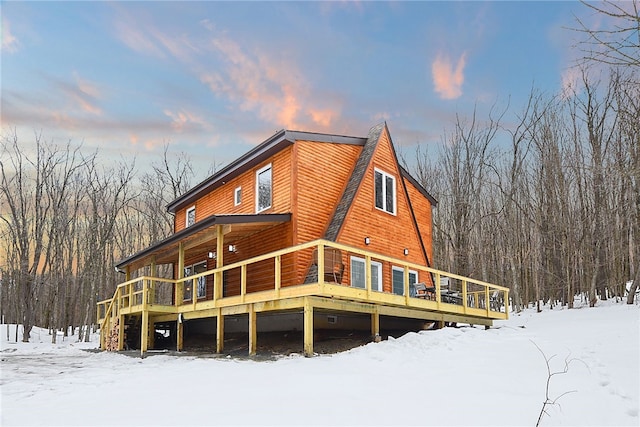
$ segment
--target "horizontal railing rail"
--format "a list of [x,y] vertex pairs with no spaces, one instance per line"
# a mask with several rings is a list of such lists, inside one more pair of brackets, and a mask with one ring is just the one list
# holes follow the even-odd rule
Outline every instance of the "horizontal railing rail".
[[[200,307],[213,308],[222,299],[237,298],[238,303],[243,303],[252,295],[267,291],[266,299],[279,298],[281,290],[293,286],[317,285],[321,295],[324,291],[367,302],[383,302],[479,317],[498,318],[508,318],[508,288],[343,244],[320,239],[272,252],[178,279],[170,279],[146,276],[137,277],[118,285],[113,298],[98,302],[98,321],[103,328],[109,323],[105,320],[116,318],[121,312],[131,313],[155,306],[173,306],[176,312],[183,310],[196,310]],[[325,272],[327,247],[340,251],[340,264],[343,271],[338,274],[339,280],[326,281],[325,274],[317,273],[309,284],[309,272],[314,265],[317,272]],[[401,285],[395,286],[387,282],[381,291],[374,282],[373,265],[387,265],[387,277],[402,274]],[[351,262],[353,257],[364,261],[364,282],[357,286],[352,281]],[[198,297],[196,287],[200,278],[206,281],[212,276],[213,296]],[[427,293],[418,295],[413,292],[411,278],[415,282],[424,282]],[[255,282],[265,283],[259,291],[251,290]],[[223,284],[232,289],[227,296],[222,293]],[[297,253],[301,261],[294,265],[292,255]],[[190,299],[185,299],[185,287],[190,287]],[[394,270],[388,275],[390,265]],[[419,300],[432,300],[424,303]]]

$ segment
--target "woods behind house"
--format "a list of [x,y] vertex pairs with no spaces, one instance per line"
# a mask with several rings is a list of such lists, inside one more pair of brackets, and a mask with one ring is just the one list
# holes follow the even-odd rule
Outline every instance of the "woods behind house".
[[[559,96],[532,91],[526,106],[493,109],[488,117],[460,116],[444,135],[439,150],[418,146],[415,153],[403,153],[408,168],[440,202],[434,214],[435,267],[510,287],[513,309],[542,302],[571,305],[576,294],[590,301],[624,295],[626,282],[639,277],[640,261],[640,84],[634,72],[613,71],[608,75],[591,75],[584,70],[575,86]],[[164,207],[204,176],[195,171],[187,155],[170,156],[167,147],[148,173],[136,173],[135,160],[124,160],[106,167],[98,152],[87,153],[81,146],[57,145],[35,134],[35,152],[24,151],[15,132],[4,132],[0,145],[0,242],[1,314],[6,322],[24,324],[23,339],[27,339],[32,325],[67,331],[70,326],[80,327],[80,338],[88,338],[87,326],[94,322],[96,301],[109,297],[124,277],[112,268],[115,262],[171,234],[172,219]],[[506,124],[506,114],[519,120]]]

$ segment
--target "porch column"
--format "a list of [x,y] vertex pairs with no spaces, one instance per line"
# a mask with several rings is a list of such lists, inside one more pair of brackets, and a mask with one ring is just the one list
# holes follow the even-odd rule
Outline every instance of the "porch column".
[[[224,240],[223,225],[216,225],[216,268],[221,268],[224,264]],[[214,300],[222,298],[223,294],[222,290],[223,284],[223,276],[222,272],[216,272],[215,275],[214,296]]]
[[314,334],[313,327],[313,307],[307,297],[304,297],[304,321],[303,319],[304,327],[304,355],[307,357],[313,357],[313,338]]
[[[178,280],[183,279],[184,277],[185,251],[183,242],[180,242],[178,250]],[[176,330],[176,351],[182,351],[183,347],[183,328],[182,317],[178,315]],[[184,281],[177,281],[175,288],[174,302],[176,307],[180,307],[183,301],[183,297]]]
[[257,348],[257,313],[255,312],[255,308],[253,304],[249,304],[249,355],[255,355]]
[[224,316],[222,313],[222,309],[218,307],[217,311],[216,324],[216,353],[222,353],[224,349]]
[[[154,304],[155,302],[155,287],[156,283],[153,279],[150,283],[150,291],[148,301],[149,304]],[[153,278],[158,276],[157,269],[156,260],[155,256],[153,256],[151,261],[150,268],[150,274]]]

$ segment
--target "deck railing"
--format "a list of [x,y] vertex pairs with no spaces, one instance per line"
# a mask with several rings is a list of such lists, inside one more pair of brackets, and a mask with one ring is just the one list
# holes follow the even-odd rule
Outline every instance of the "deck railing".
[[[508,288],[439,270],[361,249],[324,240],[316,240],[178,279],[172,279],[144,276],[133,279],[118,285],[113,298],[98,302],[98,320],[104,336],[116,317],[122,314],[130,314],[145,310],[170,313],[184,312],[242,303],[267,301],[292,296],[329,294],[336,297],[359,301],[412,307],[478,317],[501,319],[508,318]],[[309,266],[311,272],[312,252],[317,251],[316,271],[323,272],[325,264],[325,248],[339,249],[345,268],[345,274],[340,283],[325,281],[324,274],[317,274],[310,282],[308,274],[299,273],[294,264],[296,254],[299,265]],[[380,291],[375,284],[371,266],[386,265],[385,277],[393,277],[391,266],[398,272],[402,272],[402,292],[389,283]],[[364,261],[364,282],[360,288],[352,282],[350,273],[352,256]],[[410,282],[416,275],[419,282],[426,282],[433,291],[428,298],[414,296]],[[213,285],[213,294],[209,297],[197,299],[196,286],[200,277]],[[191,297],[188,301],[183,298],[185,286],[191,286]],[[260,290],[252,290],[257,282],[263,285]],[[374,270],[379,275],[382,270]]]

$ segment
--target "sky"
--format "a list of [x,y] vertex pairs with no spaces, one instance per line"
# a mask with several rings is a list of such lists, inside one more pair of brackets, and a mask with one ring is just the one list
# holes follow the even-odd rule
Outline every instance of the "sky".
[[481,117],[494,105],[516,111],[523,107],[533,86],[546,93],[558,93],[575,72],[577,33],[566,28],[577,26],[575,17],[600,26],[600,18],[580,2],[180,2],[1,2],[1,128],[3,136],[16,132],[25,150],[32,146],[36,134],[62,145],[68,141],[99,152],[102,159],[135,158],[139,168],[160,157],[166,143],[170,153],[185,152],[202,172],[223,166],[283,128],[364,137],[372,126],[386,120],[394,143],[401,153],[412,153],[416,145],[438,146],[457,115],[470,115],[475,107]]

